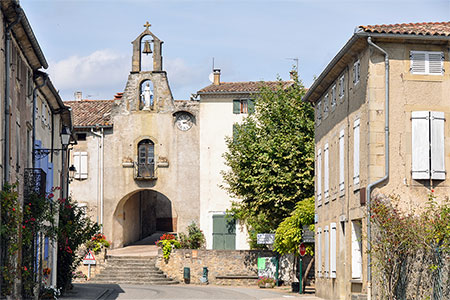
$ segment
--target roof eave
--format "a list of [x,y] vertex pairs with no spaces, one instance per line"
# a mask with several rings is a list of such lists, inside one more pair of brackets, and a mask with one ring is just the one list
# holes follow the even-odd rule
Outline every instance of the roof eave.
[[313,83],[303,98],[304,101],[314,102],[318,100],[318,97],[312,97],[318,87],[327,76],[330,72],[335,66],[343,57],[355,44],[359,39],[370,37],[376,38],[399,39],[422,40],[435,40],[450,41],[450,36],[436,35],[417,35],[403,34],[381,33],[370,33],[362,31],[357,31],[353,35],[344,46],[331,61],[317,79]]

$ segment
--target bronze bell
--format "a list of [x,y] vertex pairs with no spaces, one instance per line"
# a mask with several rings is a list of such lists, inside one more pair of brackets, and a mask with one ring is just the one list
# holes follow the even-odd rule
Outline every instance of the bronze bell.
[[149,42],[147,39],[144,44],[144,48],[142,53],[143,53],[147,55],[152,53],[151,47]]

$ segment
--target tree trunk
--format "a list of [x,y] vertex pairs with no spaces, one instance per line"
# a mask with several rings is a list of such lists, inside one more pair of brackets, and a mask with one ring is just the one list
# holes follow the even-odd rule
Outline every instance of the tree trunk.
[[309,263],[303,276],[302,284],[302,288],[303,292],[305,291],[306,283],[306,281],[308,274],[312,267],[314,263],[315,258],[313,256]]

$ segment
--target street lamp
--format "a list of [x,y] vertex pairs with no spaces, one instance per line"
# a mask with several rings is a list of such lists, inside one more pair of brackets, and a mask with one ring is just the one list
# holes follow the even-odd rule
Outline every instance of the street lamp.
[[71,165],[69,168],[69,179],[71,182],[74,178],[76,171],[76,169],[74,165]]
[[61,142],[63,146],[63,148],[67,146],[69,144],[71,133],[69,128],[65,126],[62,129],[60,136],[61,136]]

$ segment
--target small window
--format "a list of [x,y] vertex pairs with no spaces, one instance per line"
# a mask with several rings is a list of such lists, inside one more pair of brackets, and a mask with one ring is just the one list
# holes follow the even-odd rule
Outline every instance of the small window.
[[155,178],[155,162],[154,143],[149,139],[141,141],[138,145],[138,178]]
[[255,108],[254,104],[254,100],[250,99],[237,99],[233,100],[233,113],[236,114],[249,114],[253,113]]
[[331,108],[333,111],[336,106],[336,85],[333,85],[331,92]]
[[322,105],[321,101],[318,101],[316,105],[316,118],[317,124],[320,124],[320,122],[322,118]]
[[77,136],[77,141],[86,141],[87,134],[85,133],[78,133]]
[[360,60],[358,60],[354,63],[353,70],[353,81],[354,85],[358,84],[360,80]]
[[344,75],[342,75],[339,80],[339,97],[342,99],[344,96],[345,89],[344,80],[345,79]]
[[444,60],[444,52],[414,51],[410,51],[410,66],[411,64],[410,70],[412,74],[433,75],[442,75],[444,72],[443,64]]

